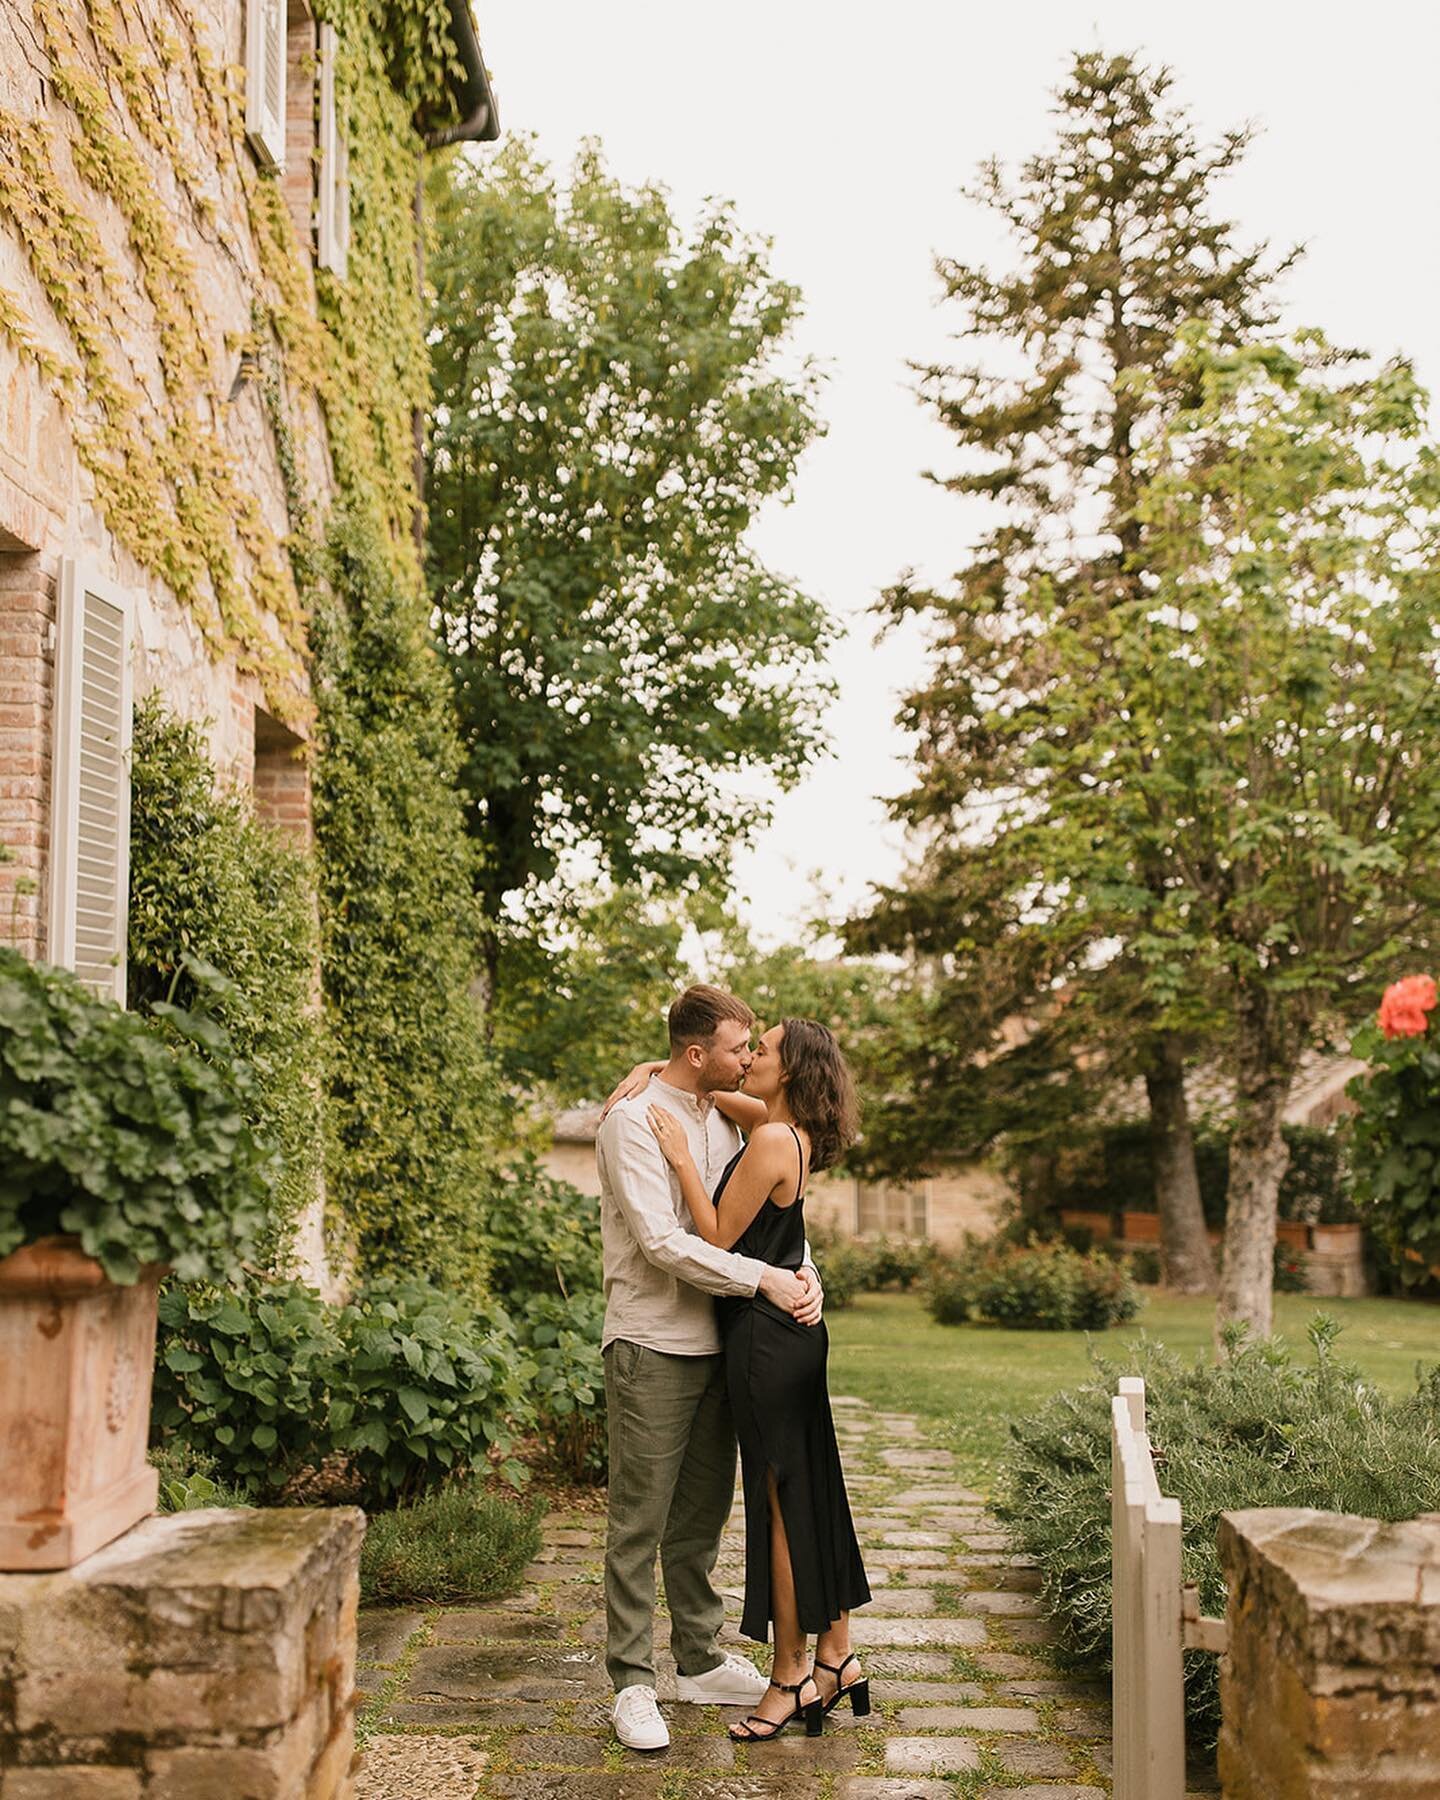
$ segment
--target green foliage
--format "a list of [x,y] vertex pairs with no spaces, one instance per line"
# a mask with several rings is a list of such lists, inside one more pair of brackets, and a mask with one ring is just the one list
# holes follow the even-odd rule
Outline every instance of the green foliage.
[[[1031,1143],[1009,1159],[1009,1173],[1019,1189],[1026,1220],[1051,1221],[1063,1210],[1107,1213],[1117,1224],[1124,1210],[1153,1210],[1155,1186],[1151,1126],[1146,1122],[1128,1122],[1068,1131],[1045,1144]],[[1334,1129],[1286,1124],[1282,1132],[1290,1156],[1279,1188],[1278,1215],[1281,1219],[1326,1223],[1346,1222],[1356,1217],[1349,1196],[1348,1158],[1343,1133]],[[1224,1226],[1229,1182],[1230,1133],[1214,1126],[1195,1130],[1195,1159],[1205,1223],[1216,1228]]]
[[824,1281],[826,1309],[842,1308],[851,1305],[858,1294],[879,1291],[893,1286],[905,1291],[929,1275],[938,1262],[934,1247],[927,1242],[883,1237],[871,1240],[854,1238],[817,1224],[811,1228],[808,1236]]
[[314,1290],[297,1281],[252,1279],[238,1290],[170,1284],[161,1294],[151,1433],[162,1445],[174,1438],[211,1463],[211,1472],[250,1497],[273,1498],[296,1474],[322,1459],[328,1443],[330,1382],[341,1364],[342,1348],[335,1311]]
[[923,1296],[927,1310],[936,1323],[943,1325],[960,1325],[971,1318],[973,1310],[972,1292],[973,1269],[967,1264],[946,1259],[936,1262],[925,1284]]
[[1309,1291],[1308,1273],[1304,1257],[1299,1251],[1287,1244],[1277,1240],[1273,1253],[1272,1279],[1274,1291],[1278,1293],[1304,1293]]
[[0,1255],[44,1236],[74,1232],[116,1283],[134,1283],[143,1264],[169,1264],[185,1279],[228,1279],[253,1254],[265,1228],[274,1167],[245,1120],[253,1099],[251,1078],[216,1022],[162,1002],[151,1009],[157,1024],[98,998],[67,972],[31,964],[17,952],[0,946]]
[[1101,1330],[1133,1319],[1141,1303],[1130,1273],[1113,1259],[1097,1253],[1082,1255],[1062,1242],[984,1245],[971,1241],[962,1257],[939,1264],[927,1285],[926,1298],[932,1315],[941,1323],[958,1323],[977,1316],[1004,1327],[1035,1330]]
[[594,1200],[547,1174],[531,1154],[513,1159],[499,1171],[487,1225],[494,1294],[508,1308],[516,1339],[528,1361],[527,1388],[545,1465],[554,1474],[572,1482],[604,1481],[607,1469],[604,1377],[600,1349],[604,1316],[598,1205]]
[[371,535],[353,519],[340,519],[332,530],[329,565],[336,598],[318,604],[314,627],[322,743],[314,794],[325,1013],[332,1049],[328,1066],[327,1193],[367,1275],[415,1275],[478,1296],[485,1288],[484,1214],[495,1154],[497,1103],[476,985],[480,920],[473,895],[474,855],[454,787],[457,753],[445,677],[418,606],[399,585]]
[[[1000,273],[942,256],[937,266],[968,354],[964,365],[923,369],[920,396],[955,437],[962,459],[944,485],[982,510],[971,556],[950,590],[920,589],[906,579],[885,596],[893,620],[923,617],[931,650],[926,679],[907,700],[901,721],[916,734],[916,785],[893,805],[898,820],[922,833],[928,849],[903,888],[884,890],[872,914],[852,927],[853,947],[912,953],[927,994],[924,1019],[897,1038],[895,1100],[884,1121],[892,1167],[914,1167],[935,1150],[978,1152],[1001,1134],[1055,1133],[1086,1117],[1096,1084],[1144,1072],[1160,1036],[1175,1030],[1202,1037],[1216,1023],[1205,990],[1142,988],[1134,935],[1117,925],[1109,893],[1142,895],[1168,878],[1144,835],[1096,840],[1068,824],[1069,790],[1050,775],[1054,751],[1111,797],[1103,747],[1091,732],[1112,607],[1145,604],[1147,549],[1135,522],[1136,463],[1145,434],[1188,401],[1192,379],[1170,361],[1179,325],[1203,318],[1222,342],[1238,341],[1268,322],[1266,291],[1275,272],[1215,210],[1216,192],[1244,155],[1248,134],[1233,131],[1206,145],[1172,95],[1170,74],[1125,55],[1076,54],[1056,94],[1054,140],[1012,170],[987,162],[972,197],[1014,242],[1014,264]],[[1107,694],[1103,714],[1118,734],[1131,716]],[[1085,901],[1065,904],[1075,863],[1085,876]],[[1033,1027],[1018,1045],[1004,1027],[1022,1012]],[[1067,680],[1063,707],[1051,704],[1057,676]],[[1115,246],[1124,244],[1124,283],[1117,283]]]
[[432,186],[438,239],[427,272],[434,289],[430,334],[435,413],[429,475],[431,588],[451,655],[465,758],[461,771],[472,829],[484,849],[480,880],[487,917],[498,926],[509,900],[543,923],[556,901],[547,883],[580,851],[623,888],[656,877],[668,888],[719,883],[734,852],[764,819],[768,806],[753,783],[741,795],[727,778],[761,769],[787,787],[816,752],[825,685],[815,672],[832,630],[821,606],[756,560],[746,534],[762,503],[789,490],[798,458],[817,433],[814,372],[783,365],[800,296],[769,272],[764,245],[741,232],[727,207],[711,204],[687,239],[659,187],[625,190],[587,145],[563,190],[524,142],[512,142],[486,164],[454,159]]
[[487,1213],[486,1227],[494,1293],[503,1305],[514,1307],[535,1295],[570,1297],[601,1292],[601,1256],[598,1202],[548,1173],[533,1154],[525,1153],[511,1159],[498,1173]]
[[367,1604],[458,1604],[499,1598],[518,1587],[522,1570],[539,1550],[542,1500],[529,1505],[462,1483],[370,1518],[360,1556],[361,1596]]
[[540,1294],[526,1302],[518,1333],[535,1371],[528,1381],[547,1467],[568,1482],[604,1482],[608,1472],[604,1371],[601,1348],[605,1306],[603,1295],[595,1291],[568,1299]]
[[1359,1217],[1373,1230],[1387,1251],[1401,1283],[1414,1286],[1431,1280],[1440,1262],[1440,1043],[1434,1029],[1389,1039],[1371,1023],[1355,1035],[1352,1053],[1366,1060],[1370,1069],[1351,1083],[1348,1090],[1358,1109],[1350,1122],[1353,1147],[1353,1193]]
[[150,1449],[148,1459],[159,1473],[157,1512],[168,1513],[214,1507],[238,1506],[248,1504],[243,1495],[217,1478],[218,1460],[184,1442],[174,1440]]
[[[1224,1612],[1225,1595],[1216,1552],[1216,1532],[1222,1511],[1256,1507],[1308,1507],[1381,1519],[1405,1519],[1440,1506],[1440,1374],[1432,1370],[1409,1399],[1391,1400],[1331,1356],[1334,1322],[1318,1318],[1311,1329],[1315,1360],[1301,1367],[1275,1343],[1251,1344],[1232,1335],[1226,1359],[1216,1368],[1206,1358],[1188,1366],[1156,1344],[1141,1344],[1132,1363],[1095,1359],[1092,1377],[1033,1411],[1015,1414],[996,1502],[1020,1549],[1041,1567],[1045,1598],[1060,1627],[1064,1648],[1100,1669],[1107,1665],[1110,1645],[1110,1401],[1118,1375],[1137,1371],[1146,1379],[1148,1424],[1161,1490],[1182,1502],[1184,1579],[1198,1583],[1204,1612]],[[1187,1702],[1193,1725],[1212,1737],[1218,1722],[1215,1657],[1186,1657]]]
[[[352,1459],[367,1494],[388,1505],[450,1476],[482,1468],[491,1451],[507,1459],[514,1442],[513,1423],[526,1418],[529,1408],[524,1386],[527,1371],[502,1320],[492,1324],[468,1304],[429,1284],[397,1279],[374,1282],[340,1312],[338,1323],[344,1357],[341,1379],[332,1385],[329,1421],[336,1450]],[[502,1466],[510,1479],[519,1480],[519,1468],[508,1460]]]
[[681,896],[655,897],[638,888],[625,887],[608,892],[570,894],[564,912],[543,937],[529,931],[508,934],[501,947],[496,1005],[493,1012],[494,1047],[508,1080],[525,1093],[544,1092],[562,1106],[592,1101],[606,1093],[619,1073],[658,1054],[664,1043],[664,1019],[670,1002],[689,977],[680,952],[689,910]]
[[525,1368],[510,1333],[436,1287],[412,1281],[377,1281],[344,1307],[331,1306],[299,1282],[255,1281],[236,1291],[172,1287],[162,1295],[152,1431],[162,1442],[175,1437],[212,1459],[222,1478],[250,1497],[273,1500],[286,1487],[330,1464],[340,1485],[369,1505],[384,1506],[488,1463],[491,1451],[503,1457],[512,1445],[512,1423],[530,1416],[522,1384]]
[[[319,1193],[321,1044],[313,996],[318,951],[313,880],[308,860],[279,833],[258,823],[246,798],[218,793],[201,726],[169,715],[154,694],[136,710],[132,755],[127,984],[130,1008],[147,1012],[158,1000],[204,1009],[221,1024],[253,1075],[253,1101],[246,1115],[258,1139],[280,1152],[265,1261],[283,1260],[296,1216]],[[202,987],[183,961],[188,956],[209,965],[225,976],[224,988]]]

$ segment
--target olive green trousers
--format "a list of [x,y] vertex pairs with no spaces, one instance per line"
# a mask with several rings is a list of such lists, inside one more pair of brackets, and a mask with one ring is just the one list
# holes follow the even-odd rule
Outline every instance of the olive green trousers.
[[625,1340],[614,1340],[604,1351],[609,1461],[609,1513],[606,1547],[607,1669],[616,1691],[631,1685],[654,1686],[655,1564],[659,1556],[670,1617],[670,1647],[681,1675],[702,1675],[724,1660],[715,1642],[723,1620],[723,1602],[712,1581],[722,1533],[734,1499],[737,1452],[722,1355],[684,1356],[661,1353]]

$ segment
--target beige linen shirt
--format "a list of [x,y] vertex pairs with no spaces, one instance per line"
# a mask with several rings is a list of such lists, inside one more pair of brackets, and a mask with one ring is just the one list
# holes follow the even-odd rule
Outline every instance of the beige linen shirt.
[[715,1354],[721,1348],[712,1295],[753,1295],[767,1265],[707,1243],[694,1230],[677,1176],[665,1159],[645,1116],[651,1103],[662,1105],[681,1122],[706,1191],[711,1193],[743,1140],[737,1127],[710,1103],[653,1077],[647,1089],[612,1108],[597,1133],[606,1311],[603,1344],[620,1338],[669,1355]]

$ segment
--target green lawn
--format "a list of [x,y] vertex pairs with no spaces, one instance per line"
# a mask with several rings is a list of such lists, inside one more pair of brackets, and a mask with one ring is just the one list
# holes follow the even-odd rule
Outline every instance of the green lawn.
[[[1083,1378],[1087,1370],[1089,1341],[1117,1360],[1126,1341],[1144,1333],[1187,1358],[1209,1351],[1214,1302],[1151,1292],[1137,1322],[1090,1339],[1080,1332],[1024,1332],[978,1325],[938,1326],[915,1297],[894,1293],[863,1295],[851,1308],[829,1312],[831,1390],[933,1420],[962,1459],[964,1479],[987,1489],[1011,1418],[1038,1405],[1054,1392]],[[1400,1394],[1412,1388],[1417,1364],[1440,1361],[1440,1306],[1392,1299],[1342,1300],[1276,1295],[1277,1334],[1304,1354],[1306,1323],[1318,1312],[1327,1312],[1343,1324],[1336,1352],[1384,1389]]]

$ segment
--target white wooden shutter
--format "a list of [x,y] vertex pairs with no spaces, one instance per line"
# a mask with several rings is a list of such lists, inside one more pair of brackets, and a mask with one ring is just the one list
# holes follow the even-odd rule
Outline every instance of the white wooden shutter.
[[57,642],[50,883],[49,960],[70,968],[97,991],[124,1003],[128,905],[131,723],[130,608],[127,596],[100,582],[75,561],[65,561],[61,572]]
[[337,37],[333,25],[321,21],[318,36],[319,66],[319,193],[317,258],[319,265],[343,278],[347,273],[349,229],[348,143],[336,92]]
[[249,140],[263,164],[278,169],[283,167],[285,156],[287,34],[286,0],[246,0],[246,127]]

